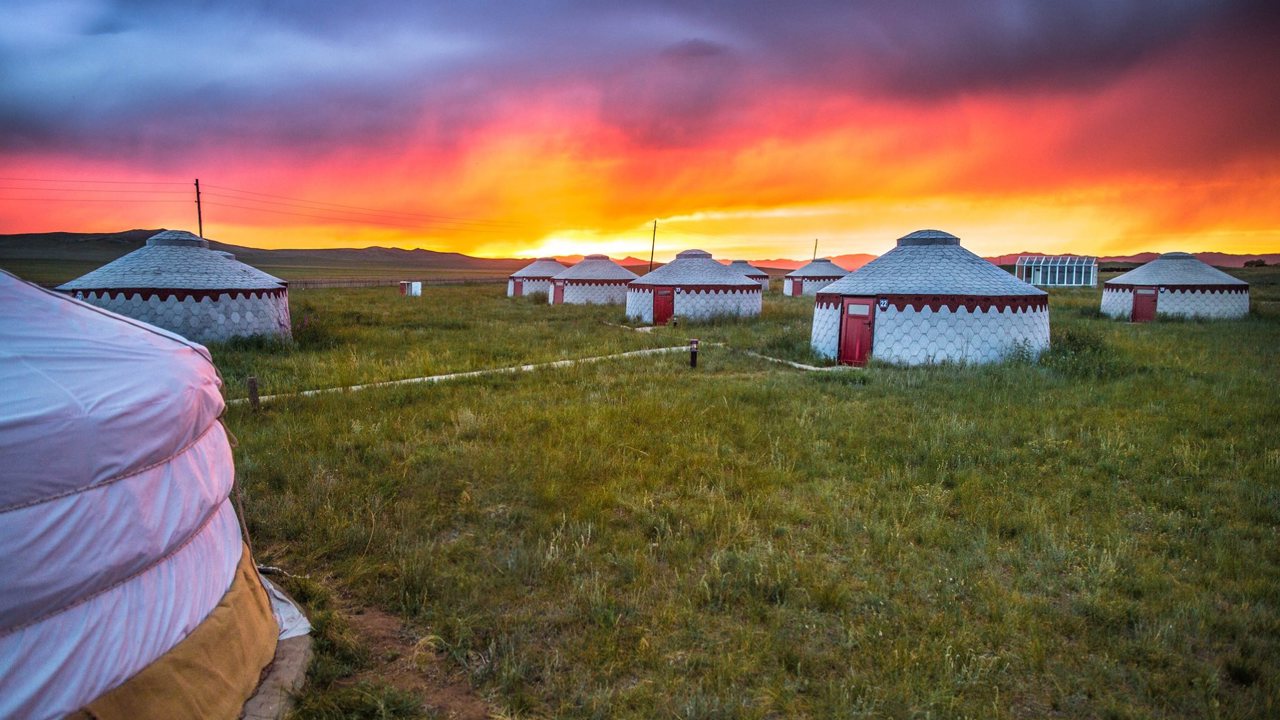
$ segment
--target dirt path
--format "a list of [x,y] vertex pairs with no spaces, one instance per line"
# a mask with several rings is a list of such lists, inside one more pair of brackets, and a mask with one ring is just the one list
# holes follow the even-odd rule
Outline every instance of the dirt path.
[[350,610],[346,619],[370,650],[372,666],[351,678],[352,683],[364,681],[383,683],[419,697],[426,708],[453,720],[483,720],[494,716],[489,707],[475,692],[460,674],[450,670],[445,660],[415,634],[407,629],[399,618],[374,608]]

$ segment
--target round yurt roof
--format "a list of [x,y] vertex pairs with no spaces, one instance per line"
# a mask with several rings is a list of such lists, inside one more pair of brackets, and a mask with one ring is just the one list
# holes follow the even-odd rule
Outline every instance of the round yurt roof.
[[629,281],[638,277],[635,273],[619,265],[613,260],[602,254],[586,255],[582,261],[554,276],[558,280],[608,280]]
[[935,230],[921,230],[898,239],[897,247],[823,289],[823,294],[860,295],[909,295],[1044,296],[1046,292],[1024,282],[961,246],[958,238],[951,234]]
[[741,272],[749,277],[769,277],[766,272],[750,264],[745,260],[734,260],[728,267],[737,271]]
[[710,253],[701,250],[691,249],[679,253],[676,258],[669,263],[633,281],[631,285],[661,286],[698,285],[696,286],[715,285],[729,287],[760,287],[759,283],[749,279],[740,272],[718,262],[713,259]]
[[549,278],[554,276],[567,269],[564,265],[549,257],[539,258],[529,265],[511,274],[509,277],[514,278]]
[[787,274],[787,278],[803,278],[810,277],[814,278],[843,277],[849,274],[849,272],[835,264],[828,258],[819,258]]
[[1183,252],[1169,252],[1148,263],[1107,281],[1107,285],[1217,285],[1248,286],[1247,282],[1238,279],[1201,261],[1191,254]]
[[121,289],[255,290],[274,290],[287,284],[282,280],[236,260],[226,252],[209,250],[207,241],[191,233],[183,231],[164,231],[148,239],[146,245],[93,271],[62,285],[58,289],[66,291],[85,291]]

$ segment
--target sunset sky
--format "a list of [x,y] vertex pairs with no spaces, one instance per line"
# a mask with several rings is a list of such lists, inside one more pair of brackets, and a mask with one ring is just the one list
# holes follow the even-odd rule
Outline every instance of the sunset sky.
[[196,227],[191,180],[201,179],[206,236],[225,242],[262,247],[401,246],[505,257],[595,252],[648,257],[651,221],[658,219],[658,259],[695,246],[721,257],[805,258],[818,237],[821,255],[885,251],[906,232],[929,226],[950,231],[981,255],[1026,251],[1120,254],[1142,251],[1280,252],[1280,3],[1195,0],[973,0],[969,2],[272,2],[17,2],[6,3],[0,28],[0,233]]

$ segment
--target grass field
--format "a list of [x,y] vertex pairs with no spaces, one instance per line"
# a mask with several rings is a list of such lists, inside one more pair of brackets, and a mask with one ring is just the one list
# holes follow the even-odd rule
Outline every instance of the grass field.
[[[354,629],[359,607],[378,608],[407,623],[410,647],[440,656],[499,714],[510,717],[1275,717],[1280,711],[1280,398],[1280,318],[1265,315],[1224,323],[1166,322],[1135,326],[1097,317],[1098,290],[1053,293],[1053,350],[1038,363],[808,373],[754,359],[727,347],[707,347],[694,371],[683,354],[649,356],[560,369],[272,402],[256,413],[241,404],[229,410],[248,522],[261,559],[310,577],[289,582],[311,607],[321,650],[297,714],[301,717],[446,717],[370,670],[387,660]],[[761,319],[636,333],[606,324],[622,320],[618,308],[565,308],[505,299],[500,286],[430,287],[420,300],[399,298],[392,290],[308,291],[294,295],[295,346],[241,344],[211,348],[234,397],[253,373],[268,393],[677,344],[692,336],[792,359],[806,359],[811,300],[771,298]],[[1255,307],[1280,299],[1273,270],[1253,276]]]

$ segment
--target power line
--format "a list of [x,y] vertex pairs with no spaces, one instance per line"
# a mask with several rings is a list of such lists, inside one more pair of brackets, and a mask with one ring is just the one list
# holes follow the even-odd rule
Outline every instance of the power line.
[[[206,184],[205,187],[230,191],[243,194],[259,196],[310,204],[370,212],[385,215],[402,215],[437,220],[448,220],[452,221],[509,226],[517,225],[517,222],[482,220],[455,216],[388,210],[320,201],[316,201],[300,198],[245,190],[218,185]],[[250,200],[250,198],[239,198],[245,200]]]
[[[327,212],[334,215],[351,216],[351,220],[364,220],[368,219],[383,220],[400,223],[418,219],[413,217],[401,217],[391,214],[370,211],[354,210],[332,210],[285,202],[255,199],[206,191],[202,194],[209,197],[215,197],[242,202],[269,204],[288,208],[321,212]],[[440,220],[430,219],[429,224],[447,224],[464,226],[470,224],[469,221],[457,220]],[[502,229],[478,224],[475,228],[458,228],[461,229]]]
[[139,193],[162,194],[188,194],[186,190],[168,190],[134,189],[129,188],[119,189],[75,188],[60,188],[44,186],[14,186],[0,185],[0,190],[33,190],[47,192],[84,192],[107,193]]
[[190,202],[187,200],[167,199],[146,199],[124,198],[64,198],[16,197],[6,197],[0,197],[0,200],[26,201],[33,202],[114,202],[119,203],[123,202],[144,203],[185,203]]
[[[430,229],[428,227],[371,219],[349,218],[301,213],[258,207],[235,205],[219,202],[206,202],[205,204],[211,206],[240,209],[245,210],[312,218],[347,223],[360,222],[418,230]],[[496,228],[446,228],[455,230],[462,229],[483,232],[507,232]]]
[[68,183],[109,184],[138,184],[161,185],[185,185],[186,183],[167,181],[139,181],[117,180],[99,180],[65,179],[25,178],[17,177],[0,177],[1,181],[35,182]]

